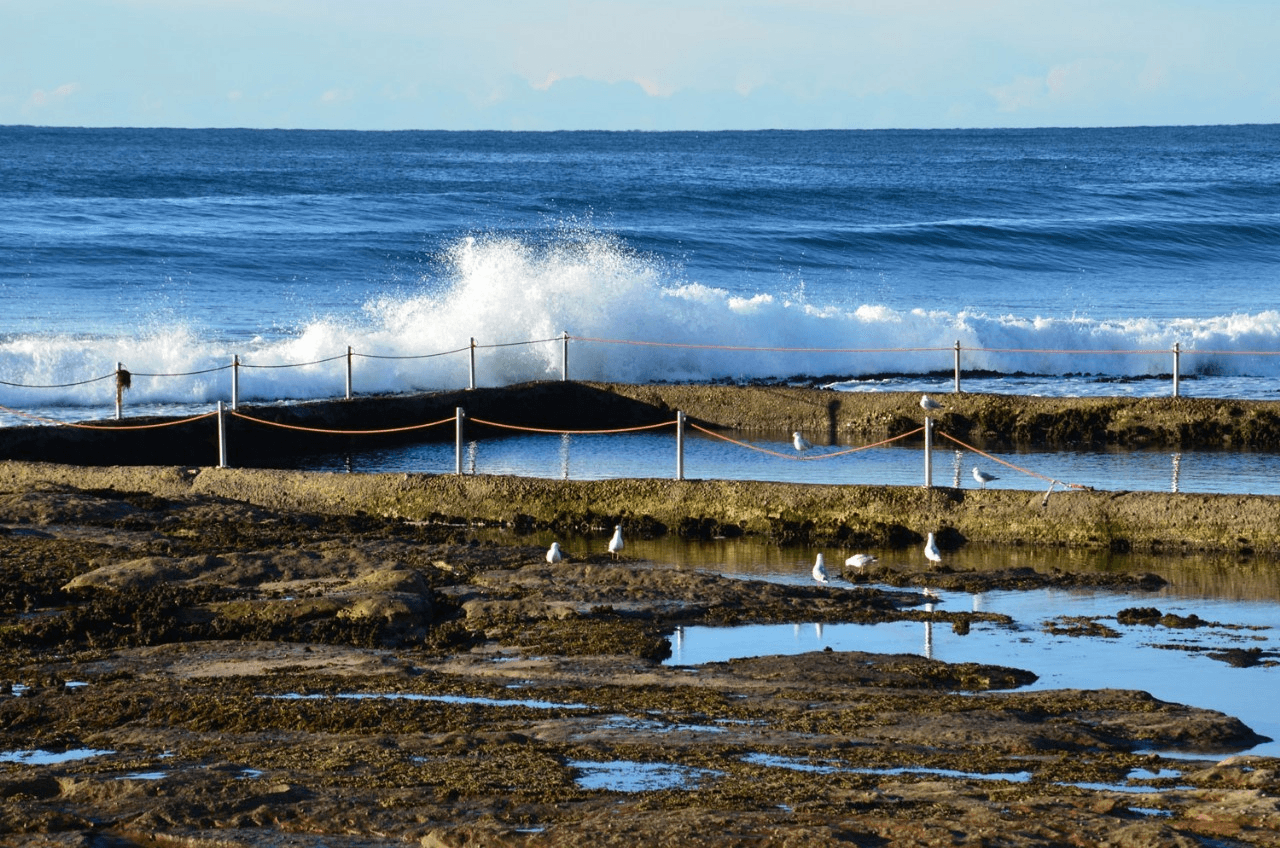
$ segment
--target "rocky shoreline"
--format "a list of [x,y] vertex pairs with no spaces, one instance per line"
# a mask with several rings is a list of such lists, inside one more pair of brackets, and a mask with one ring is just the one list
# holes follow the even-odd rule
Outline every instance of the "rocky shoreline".
[[[0,478],[0,831],[21,844],[93,846],[366,846],[755,844],[1138,845],[1280,844],[1280,761],[1237,755],[1262,740],[1236,718],[1127,691],[1016,691],[1035,676],[1020,669],[932,661],[918,656],[825,652],[682,667],[665,664],[676,627],[771,621],[921,621],[965,629],[991,613],[928,610],[919,588],[938,573],[899,571],[895,590],[729,579],[601,553],[551,565],[540,547],[482,541],[475,527],[510,514],[534,516],[536,502],[578,520],[640,520],[668,501],[674,517],[689,500],[661,481],[621,481],[605,490],[510,479],[343,475],[188,468],[104,468],[2,463]],[[1004,493],[858,492],[859,503],[998,512]],[[836,500],[830,512],[859,527],[836,490],[799,486],[752,491],[745,483],[739,493],[712,489],[701,505]],[[1143,583],[1142,575],[1075,574],[1042,579]],[[975,571],[947,576],[990,588],[1010,575]],[[704,528],[707,512],[683,513]]]

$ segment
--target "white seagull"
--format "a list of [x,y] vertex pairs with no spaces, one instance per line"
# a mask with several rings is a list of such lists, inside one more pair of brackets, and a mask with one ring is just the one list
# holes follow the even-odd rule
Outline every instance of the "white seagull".
[[792,442],[795,450],[802,452],[813,448],[813,444],[803,437],[803,435],[798,431],[793,432]]
[[825,567],[824,555],[818,552],[815,564],[812,570],[812,576],[817,582],[825,584],[829,583],[830,579],[827,571]]
[[987,483],[999,479],[996,475],[980,470],[976,465],[972,471],[973,476],[976,481],[981,484],[982,488],[985,489]]
[[867,554],[854,554],[846,559],[845,566],[861,569],[868,565],[877,561],[877,557]]
[[926,544],[924,550],[924,554],[927,559],[932,562],[941,562],[941,555],[935,540],[935,533],[929,532]]
[[921,408],[928,412],[944,408],[942,404],[934,400],[926,394],[921,396],[920,404]]
[[621,525],[616,525],[614,534],[608,544],[608,550],[615,560],[618,556],[618,552],[624,548],[624,544]]
[[562,561],[563,555],[558,543],[559,542],[552,542],[546,554],[546,561],[549,563],[557,563]]

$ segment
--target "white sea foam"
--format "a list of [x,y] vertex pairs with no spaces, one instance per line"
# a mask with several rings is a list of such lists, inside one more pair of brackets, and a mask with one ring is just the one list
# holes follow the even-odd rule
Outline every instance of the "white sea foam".
[[[560,377],[563,331],[571,335],[568,369],[571,378],[636,382],[790,377],[803,374],[851,376],[945,372],[953,367],[953,344],[961,343],[963,368],[1010,374],[1093,374],[1138,377],[1171,373],[1173,344],[1182,346],[1182,375],[1255,376],[1276,384],[1280,371],[1280,311],[1168,320],[992,314],[978,310],[903,310],[875,304],[812,304],[801,287],[788,294],[762,292],[747,296],[687,279],[678,266],[636,252],[614,236],[577,232],[546,239],[488,235],[458,239],[445,256],[443,279],[424,291],[398,289],[353,307],[350,313],[319,316],[292,332],[268,331],[250,341],[220,338],[179,325],[95,337],[19,335],[0,341],[0,380],[27,386],[54,386],[111,376],[118,362],[134,374],[128,397],[130,404],[200,404],[230,398],[232,356],[240,357],[240,399],[248,401],[332,397],[344,391],[347,346],[353,348],[353,383],[360,394],[463,387],[468,383],[471,340],[476,342],[476,379],[482,387]],[[114,379],[102,379],[83,385],[39,389],[0,385],[0,403],[17,408],[108,405],[114,402]]]

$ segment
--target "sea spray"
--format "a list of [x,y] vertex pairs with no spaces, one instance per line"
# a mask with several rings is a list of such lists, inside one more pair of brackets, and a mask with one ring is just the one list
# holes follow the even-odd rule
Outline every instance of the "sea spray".
[[959,341],[963,368],[1000,374],[1150,376],[1170,373],[1174,343],[1181,347],[1183,373],[1280,380],[1280,357],[1265,352],[1280,349],[1280,311],[1176,319],[1061,317],[988,313],[978,309],[897,309],[871,302],[847,307],[809,302],[802,291],[745,296],[687,278],[679,265],[635,251],[614,234],[560,229],[555,238],[485,235],[460,237],[444,252],[438,278],[418,291],[402,288],[370,298],[348,312],[313,318],[291,331],[233,340],[177,323],[140,332],[85,336],[21,334],[0,341],[0,381],[0,403],[14,407],[96,406],[108,403],[113,389],[109,380],[66,386],[112,375],[118,361],[135,375],[130,403],[207,404],[229,397],[231,361],[239,356],[241,399],[261,401],[331,397],[342,392],[347,348],[352,347],[355,388],[362,393],[419,391],[467,386],[471,340],[477,344],[477,383],[488,386],[560,377],[563,351],[560,334],[570,333],[569,375],[575,379],[633,382],[787,378],[796,375],[915,375],[949,370]]

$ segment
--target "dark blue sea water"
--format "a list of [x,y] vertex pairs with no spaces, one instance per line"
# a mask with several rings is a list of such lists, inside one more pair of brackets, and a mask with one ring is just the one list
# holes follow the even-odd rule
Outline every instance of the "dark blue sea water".
[[129,404],[203,407],[229,396],[229,363],[241,357],[241,400],[325,397],[343,392],[343,362],[273,369],[353,354],[357,393],[466,386],[470,339],[476,340],[478,385],[560,377],[562,345],[544,340],[570,333],[570,377],[629,381],[824,376],[840,389],[927,388],[916,375],[952,369],[955,342],[964,347],[962,368],[1030,376],[969,383],[968,390],[1066,394],[1169,394],[1173,344],[1181,345],[1182,394],[1280,398],[1280,126],[1035,130],[670,133],[321,132],[0,127],[0,405],[85,417],[111,409],[112,381],[49,389],[110,374],[118,362],[135,374]]

